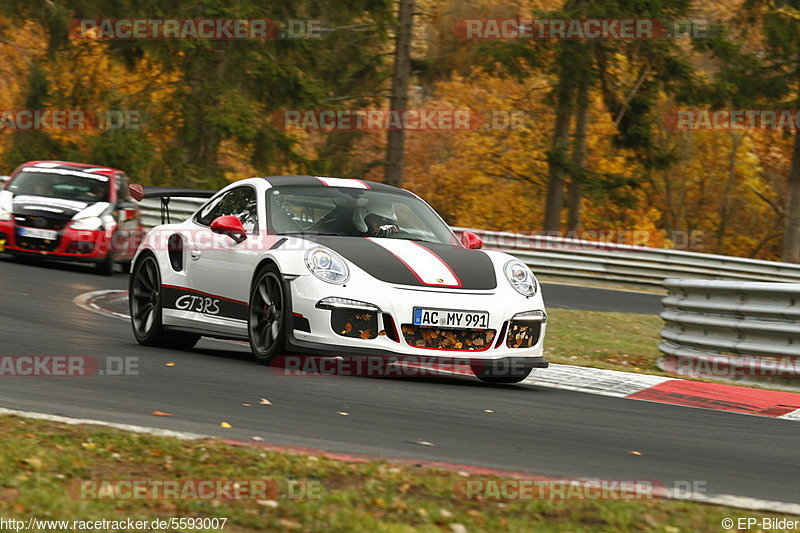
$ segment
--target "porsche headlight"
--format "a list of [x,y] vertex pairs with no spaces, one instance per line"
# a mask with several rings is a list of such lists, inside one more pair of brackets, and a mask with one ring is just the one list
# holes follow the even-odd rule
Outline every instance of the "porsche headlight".
[[512,260],[505,264],[504,272],[509,282],[516,291],[525,296],[531,296],[535,295],[538,289],[537,283],[532,272],[527,265],[517,260]]
[[94,231],[99,230],[103,228],[103,221],[100,217],[94,216],[91,216],[83,218],[75,219],[71,222],[71,228],[78,230],[85,230]]
[[344,284],[349,278],[349,270],[344,259],[333,251],[325,248],[317,247],[307,251],[305,255],[305,262],[308,269],[318,278],[326,282],[334,284]]

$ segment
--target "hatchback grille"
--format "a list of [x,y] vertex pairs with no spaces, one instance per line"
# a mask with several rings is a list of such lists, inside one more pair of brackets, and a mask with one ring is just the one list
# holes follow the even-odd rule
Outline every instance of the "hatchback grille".
[[45,251],[50,252],[54,251],[58,248],[60,241],[60,235],[54,241],[35,238],[28,238],[17,235],[16,240],[16,245],[20,248],[33,251]]
[[21,226],[44,229],[61,230],[70,219],[64,218],[59,218],[35,215],[15,215],[15,218],[17,225]]

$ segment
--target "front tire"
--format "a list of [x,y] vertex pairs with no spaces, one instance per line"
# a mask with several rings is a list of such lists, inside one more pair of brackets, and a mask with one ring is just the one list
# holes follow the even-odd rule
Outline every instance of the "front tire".
[[285,337],[286,325],[284,317],[286,301],[282,276],[276,265],[270,264],[259,271],[252,286],[248,311],[248,337],[253,356],[260,364],[269,365],[275,357],[284,353],[285,349]]
[[155,257],[148,253],[136,263],[129,282],[129,308],[134,336],[139,344],[146,346],[153,346],[185,350],[193,348],[200,339],[199,335],[180,332],[168,332],[163,328],[162,317],[161,283],[158,265]]

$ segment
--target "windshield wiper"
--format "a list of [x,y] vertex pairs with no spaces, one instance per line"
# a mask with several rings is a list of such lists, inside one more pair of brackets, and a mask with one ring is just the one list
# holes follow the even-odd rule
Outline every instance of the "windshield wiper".
[[439,242],[420,238],[400,237],[391,237],[393,238],[402,239],[411,241],[428,243],[437,244],[442,244]]
[[285,232],[280,235],[310,235],[331,236],[352,236],[347,234],[334,232],[327,232],[305,231],[294,231],[292,232]]

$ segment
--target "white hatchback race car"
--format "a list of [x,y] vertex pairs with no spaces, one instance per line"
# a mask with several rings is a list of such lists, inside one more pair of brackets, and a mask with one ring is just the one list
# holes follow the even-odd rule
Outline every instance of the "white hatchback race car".
[[[366,356],[395,361],[435,360],[466,362],[482,381],[511,383],[523,380],[535,368],[548,367],[543,355],[546,314],[538,282],[526,264],[503,252],[479,250],[482,240],[467,231],[459,239],[431,207],[413,193],[383,184],[352,179],[305,176],[280,176],[240,180],[215,193],[206,193],[210,199],[183,223],[158,225],[147,234],[135,256],[129,288],[130,314],[135,338],[142,345],[191,349],[201,336],[248,341],[255,359],[267,365],[283,353]],[[131,186],[132,197],[160,197],[165,210],[171,197],[203,195],[199,191]]]

